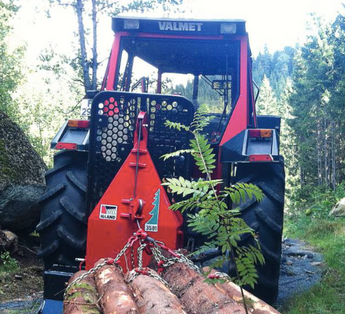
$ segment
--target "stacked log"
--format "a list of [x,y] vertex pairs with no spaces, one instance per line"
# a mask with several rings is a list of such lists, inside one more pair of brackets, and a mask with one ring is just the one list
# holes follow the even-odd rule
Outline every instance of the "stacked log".
[[[248,308],[251,313],[258,314],[281,314],[271,306],[266,303],[249,292],[243,289],[245,300]],[[242,293],[240,287],[232,282],[228,281],[224,283],[218,282],[215,285],[219,290],[229,296],[230,298],[239,303],[243,303]],[[211,270],[205,267],[203,270],[207,273],[214,274],[218,271],[214,270]]]
[[135,301],[132,291],[126,283],[123,275],[119,268],[113,265],[105,265],[95,273],[95,277],[97,289],[100,296],[100,305],[103,310],[103,314],[138,314],[140,313]]
[[[141,314],[186,314],[184,307],[179,300],[176,295],[171,292],[164,284],[155,278],[142,274],[140,274],[132,281],[131,286],[133,290],[136,297],[136,301],[139,308]],[[149,270],[151,274],[158,275],[155,271]]]
[[[64,314],[195,314],[246,314],[240,289],[236,284],[229,282],[212,284],[205,281],[204,276],[183,263],[176,263],[164,270],[161,278],[154,270],[147,268],[142,269],[133,276],[133,272],[124,276],[121,270],[116,265],[104,265],[96,271],[94,276],[90,274],[67,288],[64,303]],[[244,290],[248,313],[261,314],[280,314],[275,309],[248,292]],[[86,272],[77,272],[70,280],[70,283]],[[215,274],[216,270],[211,270],[211,274]],[[101,259],[96,265],[103,262]]]
[[193,270],[188,265],[181,263],[176,263],[169,267],[163,274],[163,278],[167,281],[171,288],[171,290],[181,301],[185,306],[188,313],[203,314],[246,314],[244,308],[214,286],[205,282],[205,277]]
[[[102,314],[98,305],[98,298],[95,281],[93,275],[89,275],[76,283],[68,287],[65,293],[65,297],[64,301],[63,310],[64,314],[86,314],[84,313],[93,314]],[[79,271],[70,278],[69,283],[71,283],[85,273],[87,271]]]

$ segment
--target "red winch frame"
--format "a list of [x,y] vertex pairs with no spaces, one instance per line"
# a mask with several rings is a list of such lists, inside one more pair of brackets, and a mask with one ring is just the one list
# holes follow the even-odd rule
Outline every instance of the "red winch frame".
[[[145,112],[139,112],[134,138],[134,146],[126,160],[89,217],[88,226],[86,258],[86,269],[91,269],[99,259],[106,257],[115,258],[123,247],[127,244],[129,238],[138,231],[159,241],[163,241],[166,246],[174,250],[183,246],[183,233],[181,229],[183,219],[180,213],[169,210],[170,202],[165,190],[161,185],[161,181],[147,148],[148,133],[147,126],[147,116]],[[147,266],[151,259],[149,250],[145,250],[143,257],[143,266]],[[139,245],[139,241],[134,241],[132,247],[136,250]],[[119,263],[122,268],[126,266],[124,259],[120,259]]]

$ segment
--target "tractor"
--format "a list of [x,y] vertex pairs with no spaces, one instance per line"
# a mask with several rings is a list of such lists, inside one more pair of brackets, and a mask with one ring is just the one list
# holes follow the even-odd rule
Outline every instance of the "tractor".
[[[252,79],[252,62],[245,20],[209,20],[149,19],[133,17],[116,17],[111,20],[115,38],[100,91],[87,91],[82,111],[86,118],[66,121],[52,141],[51,148],[59,151],[54,157],[54,167],[46,173],[47,190],[40,199],[41,219],[37,227],[41,240],[39,255],[44,260],[44,293],[45,305],[41,313],[61,313],[64,284],[81,263],[88,271],[99,258],[116,256],[135,232],[141,231],[172,249],[185,248],[191,251],[201,245],[204,239],[188,227],[185,215],[169,210],[174,198],[161,184],[166,178],[181,177],[188,179],[201,177],[189,155],[181,155],[165,161],[160,156],[189,147],[190,133],[167,128],[164,123],[169,120],[189,125],[200,106],[214,117],[203,131],[216,154],[217,164],[212,178],[222,180],[224,186],[239,182],[254,183],[265,193],[264,201],[258,203],[254,198],[240,204],[241,216],[256,233],[266,264],[257,267],[259,278],[253,294],[272,304],[277,299],[280,268],[285,180],[283,159],[279,152],[280,116],[256,116],[255,104],[258,96],[258,89]],[[200,264],[221,254],[218,250],[203,254],[196,262]],[[241,245],[254,244],[252,237],[241,237]],[[179,80],[183,83],[179,90],[171,83]],[[148,264],[151,257],[144,252],[143,263]]]

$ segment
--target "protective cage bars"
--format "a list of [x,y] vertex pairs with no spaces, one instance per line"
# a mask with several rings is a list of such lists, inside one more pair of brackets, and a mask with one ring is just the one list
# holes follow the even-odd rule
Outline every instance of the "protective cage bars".
[[88,210],[92,211],[122,165],[133,147],[135,124],[139,111],[148,112],[148,129],[149,133],[148,148],[156,168],[161,179],[167,176],[172,177],[177,176],[190,176],[192,169],[190,156],[163,161],[160,157],[164,154],[189,147],[190,136],[189,132],[166,128],[164,124],[167,120],[189,125],[193,119],[194,111],[193,104],[184,97],[153,94],[144,94],[110,91],[98,93],[92,103],[90,132],[90,147],[88,169]]

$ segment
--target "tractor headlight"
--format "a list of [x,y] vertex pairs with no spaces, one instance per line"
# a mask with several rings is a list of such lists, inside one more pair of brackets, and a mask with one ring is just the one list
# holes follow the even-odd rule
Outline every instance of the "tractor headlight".
[[220,33],[223,34],[236,34],[236,23],[221,23],[220,28]]
[[125,21],[124,19],[124,29],[132,30],[136,30],[139,29],[139,20],[126,19]]

